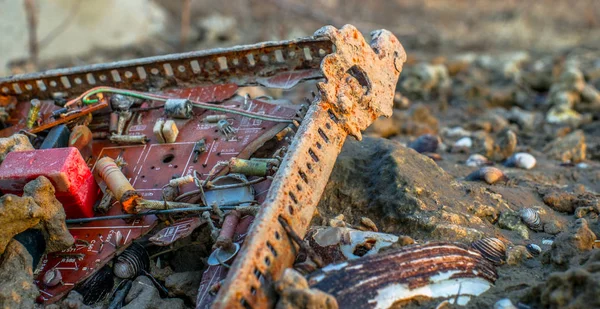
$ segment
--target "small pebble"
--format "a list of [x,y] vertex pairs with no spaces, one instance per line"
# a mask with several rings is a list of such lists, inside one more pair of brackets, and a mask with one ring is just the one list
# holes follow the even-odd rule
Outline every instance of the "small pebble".
[[469,137],[463,137],[456,142],[454,143],[454,147],[467,148],[471,148],[473,144],[472,139]]

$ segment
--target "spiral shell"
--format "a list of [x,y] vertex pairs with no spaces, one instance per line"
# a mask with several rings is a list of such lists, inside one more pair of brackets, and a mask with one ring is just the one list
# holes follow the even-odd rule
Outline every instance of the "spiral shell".
[[508,177],[498,168],[486,166],[470,174],[466,178],[466,180],[475,181],[475,180],[484,181],[490,185],[495,183],[499,181],[507,181]]
[[530,229],[535,230],[542,230],[542,223],[538,213],[534,209],[530,208],[525,208],[520,211],[520,215],[521,219]]
[[538,256],[542,251],[541,247],[535,244],[527,244],[526,247],[527,251],[533,255],[534,256]]
[[505,166],[510,167],[516,167],[524,169],[532,169],[536,164],[536,160],[534,156],[530,154],[526,153],[515,153],[507,159],[507,160],[504,164]]
[[494,238],[484,238],[475,241],[471,244],[472,248],[480,252],[482,256],[491,262],[496,265],[502,265],[506,260],[506,247],[504,243],[500,239]]
[[116,258],[116,261],[113,267],[113,271],[116,276],[123,279],[127,279],[134,278],[144,270],[148,269],[150,263],[148,254],[143,246],[134,242],[130,247],[126,249],[123,253]]
[[420,136],[412,142],[408,144],[408,147],[411,148],[420,153],[433,153],[437,150],[439,143],[439,139],[436,135],[426,134]]
[[474,154],[470,156],[469,157],[465,163],[467,166],[474,167],[479,167],[492,164],[486,157],[480,154]]

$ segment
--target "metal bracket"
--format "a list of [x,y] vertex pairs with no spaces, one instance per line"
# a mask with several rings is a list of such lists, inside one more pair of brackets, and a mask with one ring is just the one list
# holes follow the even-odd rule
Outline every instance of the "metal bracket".
[[332,170],[335,162],[347,135],[361,139],[360,131],[364,129],[378,117],[391,115],[394,90],[406,55],[399,41],[389,31],[381,30],[372,33],[372,41],[370,47],[355,27],[347,25],[339,30],[329,25],[315,32],[315,37],[326,37],[334,43],[335,52],[326,56],[321,63],[321,70],[327,81],[318,84],[319,94],[309,109],[274,179],[272,186],[244,244],[228,275],[226,282],[221,288],[213,308],[255,308],[272,307],[276,299],[272,283],[280,277],[284,270],[292,265],[298,249],[279,222],[280,218],[286,221],[297,235],[304,236]]

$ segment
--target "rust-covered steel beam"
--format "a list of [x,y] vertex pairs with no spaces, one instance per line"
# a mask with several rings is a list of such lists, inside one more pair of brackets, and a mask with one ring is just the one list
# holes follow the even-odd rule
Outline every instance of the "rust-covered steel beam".
[[320,68],[326,80],[318,84],[319,94],[311,106],[295,137],[293,142],[281,165],[266,199],[237,258],[228,274],[227,280],[221,288],[213,308],[256,308],[271,307],[276,299],[272,283],[278,279],[286,268],[291,266],[297,253],[297,247],[279,222],[280,218],[288,222],[295,233],[302,237],[306,232],[347,134],[361,139],[360,131],[364,129],[378,117],[391,115],[394,90],[406,56],[401,44],[390,32],[383,30],[373,32],[370,46],[355,27],[348,25],[339,30],[329,26],[316,31],[315,37],[330,40],[335,45],[335,52],[324,57]]

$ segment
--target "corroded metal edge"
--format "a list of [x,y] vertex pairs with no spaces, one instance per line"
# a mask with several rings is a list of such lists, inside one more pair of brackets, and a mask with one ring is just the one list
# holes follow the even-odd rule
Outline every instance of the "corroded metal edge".
[[291,266],[296,255],[297,248],[278,221],[286,220],[296,234],[303,238],[333,168],[335,161],[348,133],[360,139],[360,132],[379,116],[391,114],[395,86],[406,56],[401,44],[389,31],[381,30],[373,33],[372,46],[368,45],[358,30],[348,24],[340,30],[328,26],[316,31],[315,36],[329,39],[335,44],[335,52],[326,56],[321,65],[321,70],[326,78],[325,82],[319,84],[319,94],[311,106],[294,139],[291,146],[282,163],[266,199],[253,225],[244,245],[232,267],[224,284],[221,288],[213,308],[253,308],[272,307],[276,298],[271,284],[280,277],[286,267]]
[[[226,83],[235,83],[241,86],[262,84],[287,88],[294,86],[301,79],[319,78],[323,76],[318,69],[323,57],[332,52],[332,43],[325,38],[309,37],[290,41],[270,42],[226,48],[175,54],[70,68],[51,70],[44,72],[12,76],[0,79],[0,96],[14,96],[20,101],[34,98],[41,99],[52,99],[55,95],[70,96],[82,93],[93,87],[104,86],[149,91],[194,85]],[[298,78],[292,78],[293,83],[274,83],[269,80],[284,73],[307,71]]]

